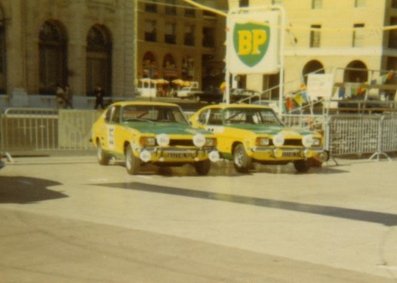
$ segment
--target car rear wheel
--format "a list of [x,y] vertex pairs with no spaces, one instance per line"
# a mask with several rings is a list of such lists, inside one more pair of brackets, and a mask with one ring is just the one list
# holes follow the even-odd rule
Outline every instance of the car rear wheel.
[[131,146],[128,145],[126,148],[125,153],[125,164],[127,172],[132,175],[137,174],[140,168],[140,160],[134,156]]
[[239,172],[243,173],[247,173],[248,171],[252,166],[252,160],[247,154],[242,144],[239,144],[234,148],[233,153],[233,161],[235,169]]
[[296,160],[298,161],[294,161],[294,166],[296,170],[300,173],[304,173],[307,172],[310,168],[310,164],[308,160]]
[[208,174],[210,170],[211,164],[210,160],[203,160],[205,161],[200,161],[194,164],[195,169],[198,175],[208,175]]
[[97,159],[99,164],[102,165],[108,165],[111,157],[107,154],[104,151],[99,141],[98,140],[97,147]]

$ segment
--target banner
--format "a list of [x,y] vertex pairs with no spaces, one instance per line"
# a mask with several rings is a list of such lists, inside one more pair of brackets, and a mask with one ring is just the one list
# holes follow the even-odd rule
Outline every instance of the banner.
[[309,74],[308,76],[307,91],[308,96],[312,99],[315,98],[330,98],[332,95],[334,83],[333,78],[333,74]]
[[242,13],[229,14],[227,18],[227,39],[226,44],[227,56],[227,65],[230,73],[237,74],[267,74],[278,73],[280,68],[279,59],[279,37],[280,29],[278,29],[278,23],[279,13],[274,11],[247,11]]

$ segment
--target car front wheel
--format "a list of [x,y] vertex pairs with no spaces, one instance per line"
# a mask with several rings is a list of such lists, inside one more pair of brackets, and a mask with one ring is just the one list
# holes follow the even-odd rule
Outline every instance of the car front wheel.
[[97,144],[97,159],[99,164],[102,165],[108,165],[111,157],[107,154],[104,151],[99,141]]
[[194,164],[195,169],[198,175],[202,175],[203,176],[208,174],[210,170],[211,163],[210,160],[203,160],[205,161],[200,161]]
[[298,161],[294,161],[294,166],[297,172],[302,173],[306,173],[310,168],[310,164],[308,160],[296,160]]
[[125,151],[125,164],[127,172],[132,175],[137,174],[140,168],[140,160],[134,156],[131,146],[128,145]]
[[239,172],[243,173],[247,173],[248,171],[252,166],[252,160],[247,154],[242,144],[239,144],[234,148],[233,153],[233,161],[235,169]]

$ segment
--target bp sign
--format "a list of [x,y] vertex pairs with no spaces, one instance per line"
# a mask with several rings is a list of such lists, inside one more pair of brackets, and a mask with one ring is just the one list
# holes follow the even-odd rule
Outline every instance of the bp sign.
[[272,73],[277,73],[279,69],[278,34],[279,33],[278,24],[278,13],[272,12],[254,12],[229,14],[227,21],[227,64],[230,72],[238,74],[261,73],[261,74]]
[[267,51],[269,46],[270,34],[270,29],[268,25],[264,24],[249,23],[243,24],[236,23],[234,27],[233,35],[234,51],[242,62],[247,66],[252,67],[256,65],[261,62],[265,55]]

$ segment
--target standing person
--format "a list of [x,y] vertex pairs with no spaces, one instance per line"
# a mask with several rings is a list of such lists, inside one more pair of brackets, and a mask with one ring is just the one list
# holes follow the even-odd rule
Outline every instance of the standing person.
[[104,92],[101,86],[97,85],[95,89],[94,90],[94,94],[96,98],[95,105],[94,109],[97,109],[100,105],[101,109],[104,109],[104,99],[103,101],[104,96]]
[[64,106],[65,108],[69,108],[68,107],[72,109],[73,107],[72,102],[71,104],[72,96],[71,98],[70,88],[68,84],[66,84],[64,88],[64,101],[65,105]]
[[57,108],[59,109],[63,107],[64,106],[65,96],[64,98],[65,92],[61,85],[58,82],[56,89],[56,94]]

